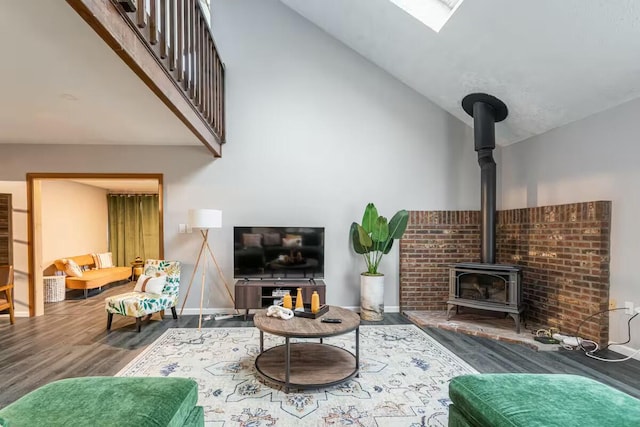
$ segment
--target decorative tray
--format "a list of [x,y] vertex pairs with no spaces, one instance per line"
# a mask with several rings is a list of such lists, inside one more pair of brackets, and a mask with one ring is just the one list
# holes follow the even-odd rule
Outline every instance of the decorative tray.
[[329,311],[329,305],[321,305],[317,313],[311,313],[311,304],[304,304],[304,311],[294,311],[294,316],[315,319],[321,316]]

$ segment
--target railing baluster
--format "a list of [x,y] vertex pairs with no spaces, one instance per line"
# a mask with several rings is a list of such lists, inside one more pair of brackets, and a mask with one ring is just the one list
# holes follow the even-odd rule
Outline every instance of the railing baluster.
[[220,62],[221,82],[220,88],[221,92],[220,115],[220,128],[218,134],[223,144],[225,141],[225,100],[224,95],[225,91],[224,86],[224,82],[225,76],[224,78],[225,71],[222,62]]
[[[198,84],[196,98],[197,96],[197,105],[200,111],[202,111],[203,89],[202,73],[204,58],[202,52],[202,27],[203,23],[199,15],[198,15],[196,19],[198,24],[197,27],[197,48],[198,66],[196,70]],[[195,7],[199,7],[197,3]]]
[[184,21],[185,23],[183,5],[185,0],[176,0],[177,4],[177,43],[176,47],[177,63],[177,82],[183,81],[184,77]]
[[205,16],[206,11],[200,5],[199,0],[134,0],[138,8],[133,14],[121,10],[122,16],[127,19],[132,27],[138,29],[139,36],[182,89],[200,116],[211,130],[224,142],[224,68],[218,53]]
[[217,51],[215,49],[213,41],[212,42],[212,49],[211,54],[212,58],[211,63],[211,83],[212,83],[210,104],[211,116],[210,121],[211,119],[212,127],[215,123],[215,100],[216,80],[215,63],[217,55]]
[[193,16],[194,23],[193,36],[194,34],[194,56],[195,60],[194,65],[194,92],[193,97],[195,106],[198,107],[200,102],[200,75],[199,71],[200,67],[201,59],[199,52],[200,32],[200,21],[199,17],[195,12],[197,12],[198,5],[198,1],[194,1],[194,17]]
[[188,94],[190,87],[190,72],[192,61],[190,53],[190,10],[189,5],[192,0],[184,0],[183,7],[184,5],[184,48],[183,46],[184,54],[184,64],[185,68],[184,77],[184,89]]
[[160,55],[161,59],[167,58],[167,38],[169,33],[167,29],[167,16],[166,11],[167,7],[166,0],[160,0]]
[[168,50],[169,66],[169,70],[173,72],[176,68],[176,54],[175,56],[177,39],[176,36],[176,1],[170,0],[168,4],[169,8],[168,21],[168,35],[169,45]]
[[195,53],[195,0],[189,0],[189,47],[190,57],[189,80],[189,95],[192,100],[195,96],[195,66],[196,62]]
[[213,75],[215,79],[214,93],[213,104],[213,126],[216,131],[220,124],[220,120],[218,117],[218,96],[220,96],[220,73],[218,73],[218,52],[215,53],[215,58],[213,58]]
[[209,98],[211,95],[211,53],[208,30],[205,35],[204,44],[204,74],[205,78],[204,93],[204,116],[208,123],[210,117],[211,111],[209,108]]
[[217,53],[214,46],[213,39],[211,45],[211,58],[212,56],[210,67],[211,65],[211,87],[210,110],[210,121],[213,128],[215,129],[215,97],[216,83],[215,64]]
[[205,92],[206,88],[205,83],[205,62],[206,60],[204,52],[205,40],[205,29],[207,25],[203,17],[200,16],[198,19],[200,20],[200,41],[199,45],[200,61],[200,79],[200,110],[204,116],[205,107],[204,109],[205,101]]
[[189,4],[193,1],[191,0],[184,0],[184,21],[185,19],[184,28],[184,64],[185,68],[184,77],[184,89],[188,94],[191,87],[191,73],[193,60],[191,54],[191,37],[190,39],[191,15]]
[[146,18],[146,1],[144,0],[138,0],[137,3],[137,9],[136,13],[137,19],[137,24],[139,28],[145,28],[147,23]]
[[149,24],[150,37],[149,41],[151,45],[157,44],[158,40],[157,17],[157,0],[150,0]]
[[218,64],[218,60],[216,60],[214,64],[216,69],[216,74],[218,78],[217,92],[215,108],[216,112],[216,127],[219,132],[220,120],[220,112],[219,108],[220,96],[220,70]]

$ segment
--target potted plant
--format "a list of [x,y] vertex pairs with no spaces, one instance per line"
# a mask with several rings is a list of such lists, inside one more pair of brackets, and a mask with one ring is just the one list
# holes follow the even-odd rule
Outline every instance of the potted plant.
[[361,273],[361,309],[360,314],[362,319],[377,321],[382,320],[384,313],[384,275],[378,272],[378,268],[383,256],[391,250],[394,240],[401,238],[406,229],[409,215],[406,210],[400,210],[388,222],[386,217],[380,216],[374,204],[370,202],[365,209],[361,225],[355,222],[352,223],[350,231],[351,239],[355,253],[363,255],[368,271]]

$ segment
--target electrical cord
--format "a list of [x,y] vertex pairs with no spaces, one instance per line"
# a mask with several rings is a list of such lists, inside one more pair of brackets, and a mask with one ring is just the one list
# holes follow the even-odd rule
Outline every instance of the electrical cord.
[[[607,362],[621,362],[629,360],[635,356],[635,355],[640,353],[640,348],[627,357],[620,359],[606,359],[595,355],[594,353],[600,350],[605,350],[614,345],[620,345],[627,344],[631,339],[631,335],[630,331],[631,327],[630,324],[633,319],[638,316],[639,312],[628,318],[628,336],[627,341],[618,343],[610,343],[606,346],[600,349],[598,343],[591,340],[582,340],[577,338],[578,347],[585,352],[585,355],[596,360]],[[586,321],[594,317],[610,311],[624,310],[627,308],[617,308],[613,309],[607,309],[593,314],[582,320],[576,329],[576,332],[574,336],[579,338],[579,330]],[[584,346],[585,342],[586,343],[594,348],[587,350]]]

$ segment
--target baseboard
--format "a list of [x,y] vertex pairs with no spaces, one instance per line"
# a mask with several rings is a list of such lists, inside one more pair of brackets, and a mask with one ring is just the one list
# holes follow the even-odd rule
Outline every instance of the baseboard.
[[[27,311],[14,311],[14,317],[29,317],[29,312]],[[0,318],[9,318],[9,314],[7,313],[3,314],[0,314]]]
[[[202,314],[226,314],[235,313],[235,310],[232,308],[203,308]],[[182,315],[200,315],[200,308],[184,308]],[[177,314],[180,314],[180,309],[176,307]],[[170,314],[171,312],[169,309],[164,312]],[[244,313],[244,310],[239,310],[239,313]]]
[[[205,314],[224,314],[235,313],[234,308],[203,308],[202,313]],[[200,309],[198,308],[184,308],[182,315],[200,315]],[[384,311],[388,313],[397,313],[400,311],[399,306],[385,306]],[[342,308],[357,312],[361,311],[359,306],[343,306]],[[245,309],[240,309],[239,312],[244,314]],[[170,309],[164,312],[170,315]],[[181,311],[177,308],[178,313]]]
[[640,352],[636,349],[627,346],[621,345],[615,345],[615,346],[608,348],[611,350],[621,354],[625,356],[630,356],[635,353],[635,355],[631,358],[633,359],[640,360]]
[[[400,312],[400,310],[399,306],[385,306],[384,308],[384,312],[389,313],[396,313]],[[360,312],[360,306],[343,306],[341,307],[356,312]]]

